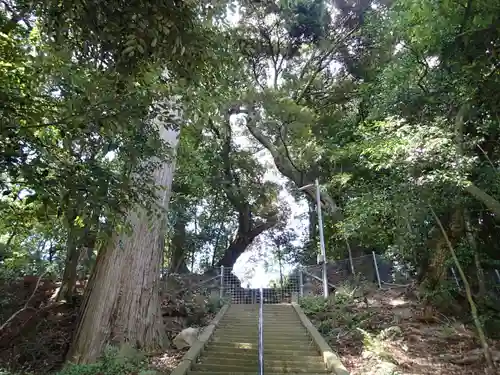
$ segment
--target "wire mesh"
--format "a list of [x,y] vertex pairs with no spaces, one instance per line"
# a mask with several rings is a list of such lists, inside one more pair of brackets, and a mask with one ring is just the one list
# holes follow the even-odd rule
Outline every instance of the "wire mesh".
[[[263,304],[289,303],[298,301],[300,296],[323,296],[323,269],[321,265],[299,266],[289,275],[284,275],[267,287],[262,289],[262,295],[259,289],[250,288],[249,285],[244,286],[236,275],[232,272],[232,268],[224,267],[219,268],[219,274],[185,287],[216,298],[220,298],[235,304],[257,304],[262,300]],[[413,277],[411,270],[396,262],[379,255],[371,254],[352,258],[352,262],[348,259],[329,261],[327,265],[327,277],[329,292],[333,293],[335,288],[345,282],[357,282],[362,281],[378,283],[380,277],[380,285],[404,285],[412,283]],[[495,269],[484,269],[484,278],[487,292],[500,298],[500,272]],[[445,278],[451,288],[463,291],[463,284],[457,271],[450,267]],[[477,280],[468,280],[473,290],[477,289]]]
[[268,287],[262,289],[262,295],[259,289],[253,288],[245,287],[233,272],[231,268],[226,267],[222,269],[222,298],[228,299],[232,304],[251,304],[260,303],[261,299],[264,304],[290,303],[298,300],[300,287],[299,279],[299,275],[290,275],[284,276],[278,281],[273,283]]

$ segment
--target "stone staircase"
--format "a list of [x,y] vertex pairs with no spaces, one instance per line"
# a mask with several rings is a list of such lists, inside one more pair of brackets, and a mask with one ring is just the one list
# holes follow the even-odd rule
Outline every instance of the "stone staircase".
[[[217,374],[250,375],[255,375],[259,373],[258,347],[258,322],[259,304],[254,304],[231,305],[213,334],[212,340],[208,343],[206,348],[198,362],[193,365],[189,375],[213,375]],[[326,369],[322,358],[299,318],[294,308],[288,304],[271,304],[263,306],[264,326],[264,375],[291,374],[307,374],[312,375],[329,373]]]

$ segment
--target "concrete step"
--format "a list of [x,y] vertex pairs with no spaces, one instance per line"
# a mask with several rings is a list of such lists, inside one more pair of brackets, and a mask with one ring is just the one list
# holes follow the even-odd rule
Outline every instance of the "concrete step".
[[[193,366],[193,371],[212,372],[218,373],[237,372],[249,372],[254,371],[255,375],[258,371],[258,365],[252,365],[248,366],[236,364],[213,364],[201,363]],[[265,363],[264,368],[265,373],[271,372],[282,373],[280,374],[287,373],[328,373],[323,364],[322,363],[323,368],[319,368],[315,365],[314,368],[307,368],[302,364],[297,364],[293,366],[274,366]]]
[[[283,350],[300,351],[308,349],[312,350],[316,350],[316,345],[312,342],[291,342],[271,343],[265,340],[264,345],[264,350]],[[258,348],[258,342],[246,342],[242,340],[242,341],[238,343],[225,341],[214,341],[208,345],[212,347],[216,348],[246,348],[251,349]]]
[[[272,336],[268,335],[263,337],[264,345],[269,344],[269,345],[274,344],[276,345],[290,343],[308,343],[312,341],[310,337],[306,336],[293,337],[283,336]],[[237,336],[219,335],[215,334],[213,338],[212,342],[240,342],[257,343],[259,339],[258,335],[254,336],[247,336],[245,335],[241,336]]]
[[[223,374],[224,375],[256,375],[256,371],[250,372],[215,372],[195,371],[191,371],[187,373],[190,375],[219,375]],[[318,373],[291,373],[287,372],[286,375],[324,375],[324,372]],[[283,373],[270,373],[268,372],[264,375],[283,375]]]
[[[297,348],[294,346],[293,348],[273,347],[268,347],[264,346],[264,355],[273,355],[286,356],[289,358],[304,356],[318,356],[319,352],[316,346],[309,346],[305,348]],[[209,353],[214,353],[214,355],[219,355],[219,353],[227,353],[228,356],[234,355],[245,354],[258,356],[258,347],[256,346],[250,348],[230,346],[220,343],[216,344],[209,344],[205,352],[208,357]]]
[[[271,335],[294,336],[303,335],[307,335],[307,329],[300,327],[290,327],[281,329],[277,328],[267,328],[263,327],[262,332],[265,334]],[[254,327],[245,329],[243,328],[239,329],[236,327],[218,327],[215,332],[222,334],[233,335],[231,334],[240,335],[244,334],[247,335],[258,335],[259,331],[258,327]]]
[[[297,324],[301,324],[299,317],[288,318],[264,317],[263,322],[264,326],[284,326]],[[259,324],[259,319],[257,318],[250,320],[237,319],[229,317],[221,322],[221,325],[231,325],[231,324],[235,325],[250,326]]]
[[[309,335],[305,332],[292,332],[282,333],[274,331],[270,332],[263,331],[263,334],[265,339],[275,337],[280,338],[284,338],[292,341],[297,340],[301,340],[304,338],[309,338]],[[249,339],[259,339],[259,332],[234,332],[220,331],[214,333],[214,337],[223,337],[221,336],[231,337],[236,340],[244,338]]]
[[[274,350],[270,349],[264,351],[264,356],[265,360],[281,360],[284,358],[293,358],[297,360],[302,360],[302,358],[306,359],[307,361],[311,360],[320,361],[321,359],[318,352],[314,350],[295,351],[287,350]],[[206,357],[217,358],[228,358],[226,357],[235,358],[254,358],[258,359],[259,353],[257,349],[243,350],[242,349],[226,351],[220,350],[208,349],[204,352]]]
[[[264,359],[265,364],[275,367],[285,367],[288,365],[291,367],[302,366],[308,368],[316,368],[319,366],[320,371],[325,369],[325,365],[319,356],[308,356],[296,357],[291,360],[288,358],[266,355]],[[243,355],[227,357],[229,356],[217,356],[212,353],[212,355],[206,357],[201,363],[201,365],[206,364],[217,364],[221,363],[226,364],[247,364],[244,366],[258,365],[259,361],[258,355],[256,356],[249,356]]]
[[[298,316],[288,317],[265,317],[264,315],[263,320],[264,325],[274,325],[293,324],[301,321]],[[232,323],[251,325],[252,324],[258,324],[260,318],[256,317],[251,319],[244,319],[230,316],[225,319],[221,323],[227,324]]]
[[[259,368],[259,353],[258,349],[259,331],[259,305],[242,305],[237,304],[231,306],[215,331],[213,336],[198,363],[194,364],[190,375],[255,375]],[[263,313],[264,323],[263,327],[264,341],[264,369],[266,375],[300,375],[316,375],[328,373],[316,347],[292,306],[283,304],[284,305],[265,305]]]
[[[313,372],[320,372],[326,370],[325,364],[318,357],[313,359],[312,361],[307,361],[302,358],[300,360],[280,359],[270,359],[266,357],[264,360],[264,369],[269,368],[294,369],[297,368],[306,369]],[[237,367],[244,369],[259,368],[259,358],[221,358],[207,357],[200,363],[196,364],[199,368],[203,368],[205,366],[215,366],[219,365]]]
[[[272,335],[270,334],[264,335],[265,340],[276,342],[285,341],[296,342],[309,341],[312,339],[306,334],[294,334],[296,335],[289,334],[285,334],[284,333]],[[237,340],[258,340],[259,336],[257,333],[253,334],[242,333],[230,335],[230,334],[219,332],[215,332],[213,336],[213,341],[223,341],[222,338]]]

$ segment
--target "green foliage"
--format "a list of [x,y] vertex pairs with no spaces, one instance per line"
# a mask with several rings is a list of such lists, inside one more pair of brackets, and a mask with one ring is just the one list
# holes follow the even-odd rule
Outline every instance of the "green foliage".
[[148,373],[146,357],[139,352],[130,347],[124,346],[122,348],[112,347],[108,347],[102,357],[97,363],[82,365],[69,364],[61,371],[56,374],[58,375],[96,375],[137,374],[137,373],[145,375]]
[[336,293],[327,300],[323,297],[318,296],[310,297],[303,297],[299,302],[306,315],[310,317],[315,322],[319,332],[328,337],[334,337],[338,334],[339,330],[346,330],[350,331],[359,328],[370,328],[370,319],[373,315],[373,311],[367,310],[361,312],[352,310],[351,305],[356,303],[357,299],[355,295],[355,288],[345,284],[341,291]]

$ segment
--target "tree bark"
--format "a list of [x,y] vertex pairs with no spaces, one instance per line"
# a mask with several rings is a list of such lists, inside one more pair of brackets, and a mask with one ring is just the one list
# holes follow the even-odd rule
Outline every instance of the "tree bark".
[[262,223],[254,224],[249,222],[249,219],[245,212],[239,214],[239,225],[237,234],[234,240],[230,243],[229,247],[225,250],[224,254],[217,264],[218,267],[222,266],[227,267],[233,267],[237,260],[253,242],[256,237],[265,231],[275,226],[278,221],[276,217],[270,218],[266,221]]
[[494,213],[494,217],[496,221],[500,221],[500,202],[492,196],[487,193],[483,190],[478,187],[469,181],[465,187],[465,191],[466,191],[475,198],[484,204],[490,211]]
[[[454,247],[441,222],[431,207],[432,213],[439,226],[439,227],[444,238],[449,251],[453,259],[465,288],[466,296],[468,301],[475,326],[478,332],[479,340],[482,346],[484,356],[487,364],[492,373],[497,373],[495,370],[496,366],[493,360],[487,339],[484,331],[482,322],[480,321],[477,309],[468,280],[455,252]],[[463,219],[462,215],[461,219]]]
[[424,277],[428,284],[430,290],[436,290],[443,281],[446,275],[446,265],[451,256],[447,243],[449,240],[453,247],[463,236],[465,228],[465,224],[463,218],[463,209],[455,209],[450,216],[447,224],[441,224],[449,229],[447,229],[446,238],[440,231],[436,230],[434,234],[434,239],[432,239],[429,248],[434,250],[430,257],[428,265],[426,268]]
[[58,301],[67,300],[71,299],[76,282],[77,276],[77,269],[79,257],[79,246],[82,229],[75,224],[75,220],[77,216],[77,209],[69,209],[66,215],[66,225],[68,229],[67,233],[66,248],[66,254],[65,265],[61,284],[56,299]]
[[77,276],[77,271],[79,256],[78,240],[76,232],[76,228],[72,228],[68,234],[67,245],[67,251],[64,270],[60,288],[59,289],[56,299],[58,301],[66,300],[70,300],[73,295],[73,292],[76,284]]
[[186,262],[186,252],[187,248],[186,237],[186,227],[187,221],[184,212],[179,212],[177,219],[174,226],[174,233],[172,237],[170,248],[170,254],[169,273],[188,273],[189,271]]
[[[160,284],[160,267],[164,245],[165,221],[156,219],[152,222],[148,220],[146,211],[141,207],[135,207],[128,213],[127,220],[131,226],[132,232],[130,236],[124,233],[114,233],[107,247],[99,253],[85,296],[80,318],[68,357],[70,361],[78,363],[89,363],[95,361],[101,354],[106,344],[120,344],[126,342],[139,349],[147,351],[155,351],[164,347],[166,338],[160,308],[159,288]],[[158,205],[167,210],[171,192],[171,187],[175,166],[175,153],[170,161],[165,163],[152,174],[160,189],[157,198]],[[167,129],[161,118],[169,118],[163,112],[154,120],[161,138],[175,151],[178,143],[179,128]],[[158,103],[158,107],[165,107],[172,111],[172,102]]]
[[474,262],[476,270],[476,274],[478,285],[478,291],[479,296],[484,297],[486,294],[486,288],[483,268],[482,267],[479,252],[475,235],[474,231],[474,227],[471,221],[471,216],[469,211],[465,209],[464,212],[464,217],[466,236],[468,242],[470,247],[474,254]]

